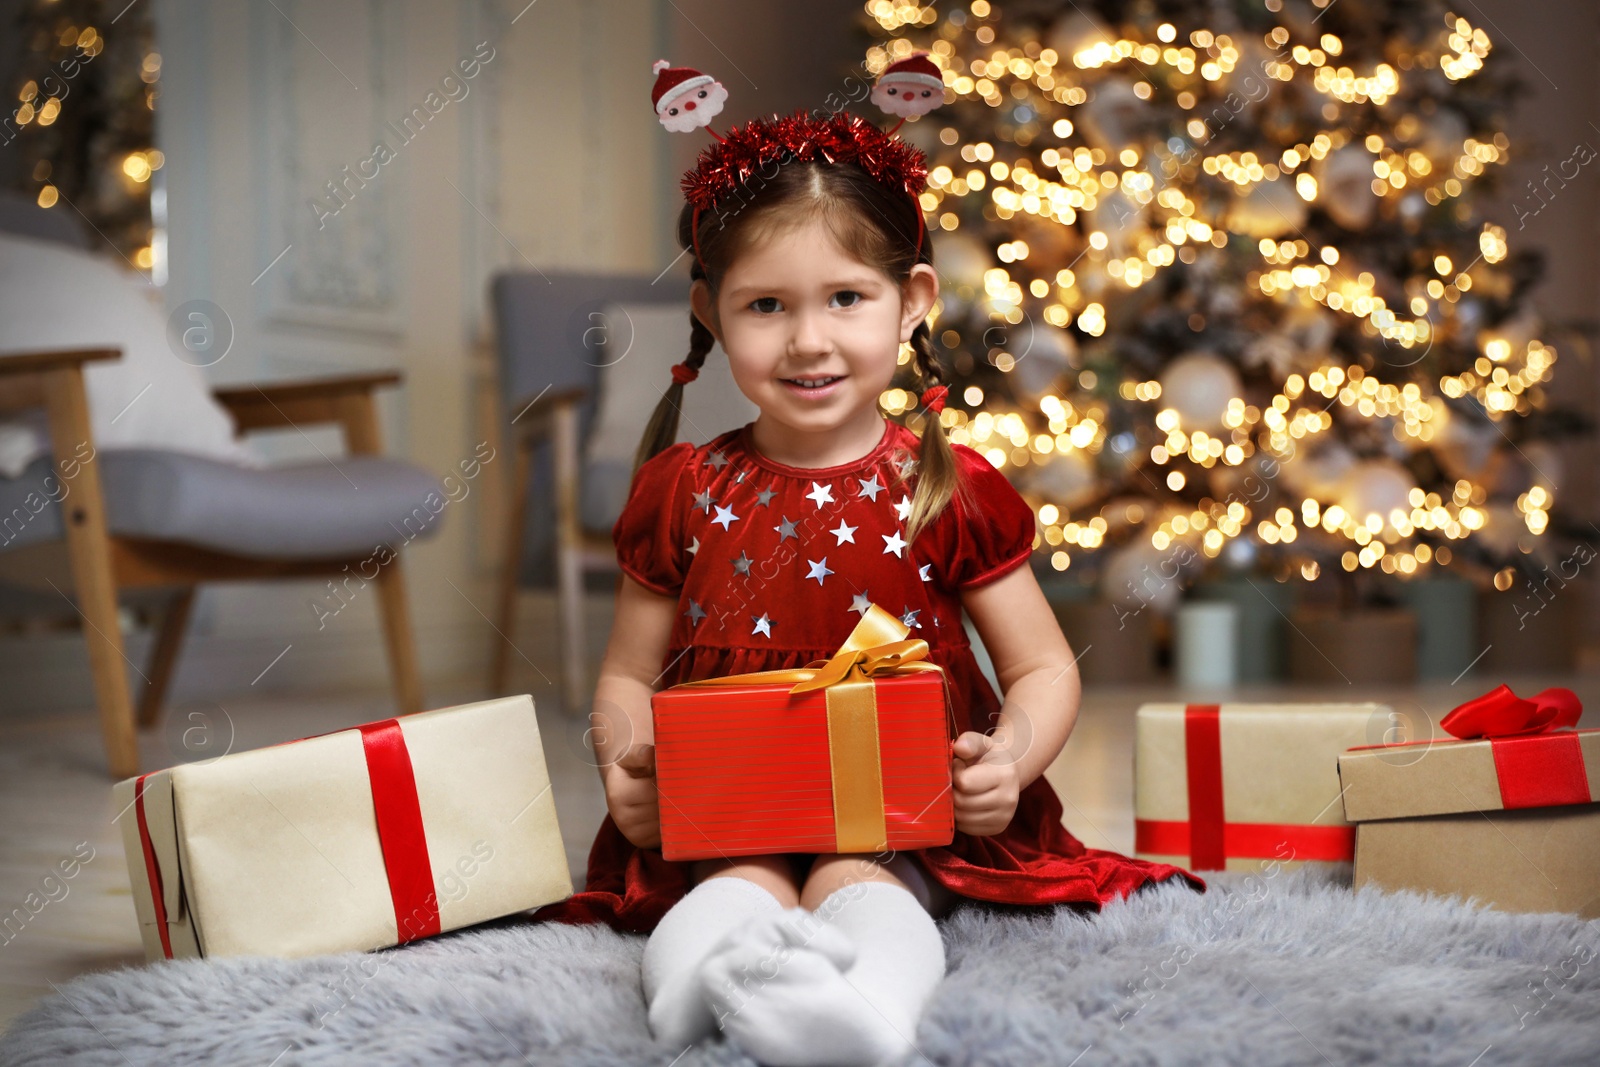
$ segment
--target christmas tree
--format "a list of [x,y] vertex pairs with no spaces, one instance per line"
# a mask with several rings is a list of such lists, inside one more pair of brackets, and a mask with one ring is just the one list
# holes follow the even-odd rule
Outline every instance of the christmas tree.
[[[1581,427],[1546,404],[1555,355],[1526,299],[1539,260],[1509,247],[1507,222],[1481,218],[1481,203],[1512,148],[1503,128],[1513,86],[1482,27],[1434,0],[1289,0],[973,3],[962,8],[870,1],[868,71],[925,50],[944,72],[946,106],[900,131],[929,154],[930,185],[923,197],[944,289],[933,329],[956,373],[944,426],[1007,473],[1036,506],[1050,566],[1088,575],[1113,597],[1155,569],[1179,585],[1218,565],[1313,581],[1326,574],[1371,586],[1451,567],[1507,587],[1548,557],[1559,470],[1549,438]],[[884,404],[917,422],[915,394],[891,389]]]
[[157,266],[156,232],[152,219],[151,182],[165,160],[154,144],[154,122],[161,58],[154,50],[150,6],[97,0],[33,0],[18,7],[12,30],[23,47],[14,85],[8,87],[14,102],[0,117],[0,145],[19,154],[20,166],[13,169],[13,183],[42,207],[70,212],[80,226],[111,245],[132,267],[146,272]]

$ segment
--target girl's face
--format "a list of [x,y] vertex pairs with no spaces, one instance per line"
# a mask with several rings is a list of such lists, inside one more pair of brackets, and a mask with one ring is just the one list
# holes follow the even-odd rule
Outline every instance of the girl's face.
[[931,265],[917,264],[902,287],[884,273],[849,257],[819,218],[776,234],[745,251],[728,269],[713,305],[707,283],[696,280],[691,291],[691,305],[727,353],[735,382],[767,418],[798,439],[817,440],[841,430],[862,430],[871,419],[869,444],[882,432],[876,401],[892,380],[900,347],[926,317],[938,294],[937,276]]

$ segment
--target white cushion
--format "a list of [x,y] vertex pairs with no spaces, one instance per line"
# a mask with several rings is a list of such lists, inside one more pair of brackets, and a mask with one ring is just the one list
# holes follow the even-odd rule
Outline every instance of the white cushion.
[[[352,456],[250,469],[167,450],[118,449],[100,456],[108,526],[113,535],[195,545],[239,556],[272,559],[315,559],[364,557],[384,543],[396,550],[416,538],[433,536],[449,500],[435,477],[406,462],[378,456]],[[0,479],[0,550],[61,538],[63,525],[47,460],[40,458],[16,479]]]
[[[591,462],[625,462],[630,467],[648,418],[671,382],[671,365],[682,362],[688,352],[690,332],[689,303],[607,304],[602,311],[607,328],[598,355],[602,365],[597,411],[586,458]],[[755,419],[760,410],[738,389],[720,345],[714,345],[696,380],[686,385],[677,439],[698,445]]]
[[[163,315],[158,309],[159,292],[140,277],[111,260],[54,242],[0,233],[0,360],[7,354],[56,349],[120,348],[122,359],[85,365],[85,383],[95,448],[109,450],[140,448],[175,451],[231,463],[260,466],[257,456],[235,437],[231,415],[215,400],[199,367],[179,359],[169,347]],[[30,461],[49,452],[42,414],[0,419],[0,476],[17,477]]]
[[[622,510],[630,490],[633,458],[647,421],[671,381],[671,365],[683,361],[690,343],[689,303],[637,303],[615,302],[604,305],[601,312],[606,329],[597,333],[596,359],[601,369],[596,415],[587,445],[580,494],[580,520],[587,530],[608,533]],[[760,410],[738,390],[721,347],[714,344],[697,379],[685,387],[677,440],[698,444],[755,419]]]

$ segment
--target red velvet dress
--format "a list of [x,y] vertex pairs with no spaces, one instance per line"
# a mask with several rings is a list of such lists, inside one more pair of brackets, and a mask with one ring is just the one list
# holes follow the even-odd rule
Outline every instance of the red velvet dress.
[[[957,726],[982,731],[992,726],[1001,704],[978,665],[962,624],[960,593],[1011,572],[1029,559],[1035,538],[1034,513],[1006,478],[972,448],[953,446],[975,505],[953,501],[911,546],[903,541],[920,440],[912,431],[886,418],[883,438],[870,454],[848,464],[807,470],[772,462],[753,448],[748,424],[696,447],[681,441],[641,466],[613,535],[621,569],[648,589],[677,598],[680,609],[663,660],[661,687],[707,677],[802,666],[835,653],[871,601],[895,614],[930,646],[930,659],[946,670]],[[1085,847],[1063,827],[1061,800],[1042,776],[1022,790],[1013,821],[992,837],[956,833],[951,845],[916,851],[931,876],[960,896],[1007,904],[1102,904],[1151,882],[1188,874],[1181,869]],[[625,838],[607,814],[591,849],[585,890],[536,912],[535,921],[606,922],[619,929],[646,933],[691,886],[691,862],[666,861],[658,849],[638,849]]]

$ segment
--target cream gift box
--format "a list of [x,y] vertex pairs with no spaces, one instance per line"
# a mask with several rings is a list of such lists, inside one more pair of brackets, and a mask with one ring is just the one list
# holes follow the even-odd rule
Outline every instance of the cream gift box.
[[532,699],[524,695],[425,712],[123,780],[114,790],[144,947],[150,959],[253,954],[289,957],[390,946],[564,899],[572,889]]
[[1350,861],[1356,836],[1341,807],[1338,756],[1348,748],[1370,743],[1392,728],[1394,716],[1389,706],[1369,703],[1193,704],[1141,705],[1135,718],[1135,847],[1137,856],[1199,870],[1250,870],[1267,861]]

